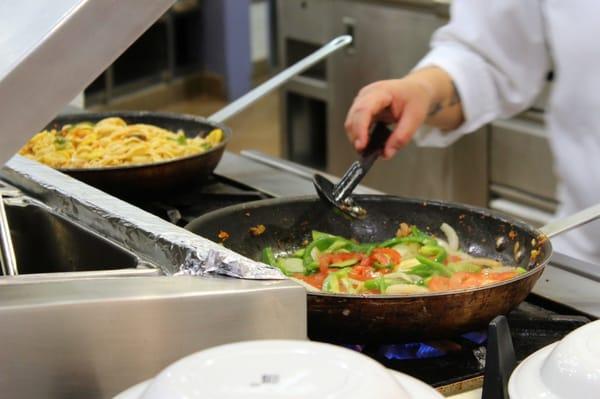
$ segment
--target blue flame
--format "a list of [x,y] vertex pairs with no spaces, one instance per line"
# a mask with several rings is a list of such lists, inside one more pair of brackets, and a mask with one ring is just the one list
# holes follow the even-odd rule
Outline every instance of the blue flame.
[[424,343],[406,343],[408,344],[392,345],[383,345],[380,349],[380,353],[386,358],[390,360],[397,360],[420,359],[440,357],[445,355],[446,351],[442,349],[434,347]]

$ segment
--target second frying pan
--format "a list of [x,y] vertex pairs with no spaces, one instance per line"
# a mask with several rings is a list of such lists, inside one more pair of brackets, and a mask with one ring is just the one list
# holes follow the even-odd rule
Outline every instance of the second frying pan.
[[81,114],[62,116],[52,121],[46,128],[60,128],[63,124],[87,121],[94,122],[106,117],[113,116],[121,117],[128,123],[142,123],[154,125],[174,131],[183,130],[188,137],[193,137],[199,134],[205,135],[215,128],[221,128],[225,134],[224,140],[217,146],[206,152],[188,157],[148,164],[114,167],[67,169],[61,169],[61,171],[87,183],[111,193],[132,196],[138,196],[162,194],[168,195],[174,189],[185,188],[185,184],[201,181],[211,174],[222,157],[225,147],[231,136],[232,131],[221,123],[250,105],[290,79],[339,49],[352,42],[351,36],[341,36],[328,43],[312,54],[286,69],[208,118],[185,115],[139,111],[135,112],[120,112]]

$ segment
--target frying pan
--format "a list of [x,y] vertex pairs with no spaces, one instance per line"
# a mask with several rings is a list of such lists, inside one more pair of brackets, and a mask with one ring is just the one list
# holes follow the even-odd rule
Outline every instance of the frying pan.
[[231,130],[221,123],[236,114],[279,86],[332,53],[352,42],[352,38],[346,35],[338,37],[326,44],[318,50],[278,74],[211,116],[207,119],[197,116],[140,111],[128,112],[90,113],[61,116],[52,121],[46,128],[59,128],[63,125],[87,121],[96,122],[106,117],[113,116],[121,117],[128,123],[142,123],[154,125],[175,131],[183,130],[188,137],[194,137],[199,134],[204,136],[217,127],[222,129],[225,135],[224,140],[217,146],[206,152],[172,160],[140,165],[88,168],[61,168],[60,171],[87,183],[111,193],[132,196],[164,194],[171,194],[172,190],[185,187],[186,183],[201,181],[210,175],[220,161],[227,143],[231,137]]
[[[445,237],[439,228],[444,221],[455,228],[460,240],[460,248],[474,256],[489,257],[510,265],[519,265],[528,271],[510,280],[483,287],[442,293],[431,293],[409,296],[375,295],[355,295],[308,292],[308,334],[311,339],[344,343],[395,343],[410,339],[444,338],[485,327],[495,316],[507,313],[525,299],[540,276],[552,253],[552,247],[548,237],[583,223],[569,218],[558,224],[546,226],[544,230],[538,230],[522,222],[511,219],[489,210],[457,204],[401,198],[392,196],[355,196],[355,201],[369,211],[365,219],[348,218],[316,197],[282,198],[258,201],[229,207],[209,213],[190,222],[185,228],[204,237],[217,241],[217,235],[222,229],[231,235],[224,243],[226,247],[253,259],[259,259],[263,247],[272,246],[275,252],[299,248],[304,240],[310,239],[311,230],[318,230],[366,242],[382,241],[394,236],[401,222],[412,224],[438,236]],[[264,224],[267,231],[257,237],[249,233],[249,227]],[[583,214],[586,223],[600,214],[600,205]],[[573,218],[583,216],[577,213]]]

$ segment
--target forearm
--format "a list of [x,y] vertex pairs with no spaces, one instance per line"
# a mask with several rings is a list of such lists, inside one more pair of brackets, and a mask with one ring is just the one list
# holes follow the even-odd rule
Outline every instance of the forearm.
[[462,105],[460,97],[452,79],[448,73],[439,67],[428,67],[413,72],[405,78],[411,80],[420,85],[430,94],[431,102],[425,123],[429,125],[440,129],[444,131],[449,131],[457,128],[464,122],[464,117]]

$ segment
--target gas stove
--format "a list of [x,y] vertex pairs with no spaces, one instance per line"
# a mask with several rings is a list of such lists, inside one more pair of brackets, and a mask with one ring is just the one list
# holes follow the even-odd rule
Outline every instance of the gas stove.
[[[315,171],[303,166],[255,152],[244,152],[240,155],[226,153],[215,173],[209,180],[178,193],[172,193],[162,198],[148,198],[126,199],[134,204],[162,218],[180,226],[184,226],[198,216],[230,205],[274,197],[315,194],[311,178]],[[541,348],[562,338],[571,331],[596,318],[600,313],[600,274],[592,266],[564,256],[556,255],[556,261],[549,266],[529,297],[507,317],[517,362]],[[447,396],[481,387],[486,366],[486,355],[488,344],[488,331],[472,332],[443,341],[425,342],[402,342],[392,345],[363,345],[359,343],[346,343],[346,347],[362,352],[389,368],[411,375],[437,388]],[[355,191],[364,194],[382,194],[375,190],[360,186]],[[573,287],[581,287],[575,294]]]

